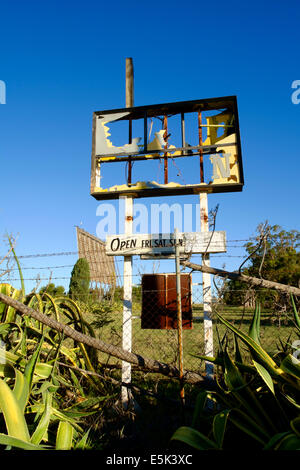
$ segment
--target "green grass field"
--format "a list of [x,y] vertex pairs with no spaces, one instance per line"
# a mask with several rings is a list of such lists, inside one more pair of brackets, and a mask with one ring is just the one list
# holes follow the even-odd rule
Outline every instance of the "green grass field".
[[[178,335],[177,330],[166,330],[142,329],[140,316],[141,312],[141,302],[133,302],[132,336],[132,352],[166,363],[178,365]],[[273,355],[279,350],[282,350],[282,345],[297,339],[295,335],[292,320],[292,314],[279,317],[268,311],[263,310],[261,314],[261,343],[265,350]],[[183,337],[184,369],[198,371],[204,371],[205,365],[204,361],[194,356],[204,355],[203,308],[201,304],[193,304],[193,328],[189,330],[183,330]],[[122,302],[117,302],[107,317],[109,323],[97,330],[97,334],[103,341],[118,346],[122,346]],[[245,309],[237,307],[222,306],[218,305],[216,310],[242,331],[248,333],[254,309]],[[213,313],[213,326],[214,354],[216,354],[220,343],[226,336],[228,349],[233,349],[233,336]],[[121,364],[118,360],[105,354],[100,353],[100,361],[105,364]],[[248,352],[241,343],[241,350],[246,360]]]

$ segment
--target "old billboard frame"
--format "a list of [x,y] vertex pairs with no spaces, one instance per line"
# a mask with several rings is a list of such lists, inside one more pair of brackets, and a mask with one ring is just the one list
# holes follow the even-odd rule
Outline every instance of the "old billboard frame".
[[[116,199],[126,195],[136,198],[142,197],[167,196],[185,194],[214,193],[242,191],[244,181],[237,100],[235,96],[168,103],[100,111],[94,112],[93,117],[91,178],[90,194],[98,200]],[[167,117],[180,114],[182,147],[168,147],[168,137],[163,137],[163,143],[167,142],[166,147],[147,150],[148,119],[165,115],[167,127]],[[211,181],[205,183],[203,175],[203,158],[210,155],[221,156],[223,151],[217,148],[224,148],[235,146],[237,152],[234,156],[235,171],[238,173],[237,182],[224,181],[219,183]],[[234,119],[231,126],[219,125],[221,127],[233,127],[233,131],[230,135],[235,136],[235,141],[230,143],[222,143],[218,140],[212,145],[204,145],[201,140],[202,132],[202,127],[219,126],[214,124],[206,125],[201,125],[201,113],[205,111],[219,111],[231,113]],[[167,174],[169,158],[193,158],[199,156],[199,183],[182,185],[169,182]],[[164,173],[165,177],[164,184],[152,184],[155,182],[132,182],[131,170],[132,164],[136,161],[146,161],[159,159],[164,161]],[[101,147],[102,153],[98,151],[99,143],[99,128],[98,119],[103,123],[100,132],[104,133],[103,128],[110,130],[104,125],[108,122],[128,121],[128,144],[124,144],[123,147],[112,147],[112,154],[108,147],[104,148],[106,143]],[[108,188],[101,188],[100,184],[101,178],[101,165],[108,163],[116,163],[125,161],[128,165],[128,177],[124,184],[118,185]],[[191,147],[185,143],[185,117],[186,113],[198,113],[199,145]],[[144,123],[143,145],[137,146],[136,140],[132,135],[132,121],[142,119]],[[111,118],[113,114],[112,121],[105,121],[105,117]],[[147,168],[145,164],[145,172]]]

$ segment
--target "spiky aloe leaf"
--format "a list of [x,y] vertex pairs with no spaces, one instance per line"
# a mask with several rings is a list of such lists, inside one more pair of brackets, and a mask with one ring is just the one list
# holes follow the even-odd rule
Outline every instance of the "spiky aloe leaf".
[[[0,293],[2,293],[8,296],[10,296],[14,289],[10,284],[6,283],[1,283],[0,286]],[[2,302],[0,302],[0,321],[5,321],[4,317],[3,319],[4,313],[7,309],[7,305]]]
[[221,448],[222,450],[225,433],[227,423],[230,410],[224,410],[216,415],[214,418],[213,423],[213,434],[216,442],[219,448],[220,450]]
[[289,433],[281,439],[279,443],[275,446],[274,450],[300,450],[300,438],[295,435],[293,432]]
[[13,392],[16,398],[23,413],[24,413],[25,408],[29,398],[29,386],[28,382],[25,377],[19,370],[15,369],[15,382]]
[[[5,321],[8,322],[14,322],[16,318],[16,311],[14,307],[8,306],[6,312],[6,316]],[[20,302],[23,295],[21,290],[13,289],[15,290],[11,293],[10,297],[16,300],[20,300]]]
[[236,398],[243,406],[251,416],[261,427],[266,429],[268,433],[270,429],[274,431],[274,426],[268,415],[265,412],[257,397],[252,391],[243,377],[238,368],[231,359],[225,350],[224,356],[225,366],[226,367],[225,380],[226,384],[231,392]]
[[178,440],[185,443],[198,450],[219,449],[216,443],[208,438],[203,434],[196,430],[185,426],[181,426],[183,427],[178,428],[175,432],[171,438],[171,440]]
[[5,421],[8,433],[11,436],[26,442],[30,442],[29,434],[26,422],[24,417],[23,412],[14,394],[10,388],[4,380],[0,378],[0,408],[4,416]]
[[[211,362],[214,364],[222,366],[224,365],[224,357],[218,356],[214,357],[201,355],[197,355],[191,354],[191,356],[199,359]],[[255,373],[255,367],[250,365],[248,365],[242,362],[235,361],[235,363],[241,371],[252,373]]]
[[260,364],[253,360],[254,365],[257,371],[272,393],[275,395],[274,384],[271,376],[267,370]]
[[260,344],[260,304],[256,304],[256,305],[254,313],[249,330],[249,337],[253,339],[257,344]]
[[56,304],[56,299],[46,292],[45,293],[44,291],[43,296],[48,299],[53,308],[54,312],[55,318],[57,321],[60,321],[59,309],[57,303]]
[[300,417],[298,416],[297,418],[293,419],[290,423],[290,425],[295,434],[300,438]]
[[281,432],[283,433],[278,433],[273,436],[268,443],[264,446],[263,450],[270,450],[274,449],[277,445],[284,437],[289,435],[291,433],[289,432]]
[[232,331],[247,345],[254,357],[256,361],[263,365],[268,371],[271,375],[276,377],[280,379],[284,374],[283,380],[289,380],[284,373],[284,372],[266,352],[261,346],[248,335],[244,333],[238,329],[224,318],[223,316],[218,313],[215,313],[223,324],[224,324]]
[[192,424],[192,428],[197,428],[207,400],[209,393],[208,391],[204,390],[198,393],[196,400],[195,407],[195,409],[193,415]]
[[44,339],[44,337],[42,336],[39,343],[38,343],[37,347],[32,355],[30,359],[27,363],[25,367],[24,374],[26,380],[28,381],[29,389],[31,389],[34,373],[36,367],[40,352]]
[[235,362],[237,363],[243,364],[243,362],[239,346],[238,339],[236,335],[234,335],[235,352]]
[[280,365],[281,369],[285,371],[286,373],[291,375],[297,379],[300,380],[300,361],[294,356],[290,354],[288,354],[283,360]]
[[56,450],[69,450],[72,448],[73,442],[74,429],[72,425],[68,422],[66,421],[60,421],[59,424],[57,432],[56,443]]
[[70,368],[69,370],[73,383],[77,389],[78,389],[81,396],[84,397],[86,396],[82,386],[81,386],[80,382],[77,377],[73,370]]
[[229,418],[232,423],[239,429],[251,437],[259,442],[260,444],[265,445],[270,439],[270,434],[266,432],[266,430],[261,426],[248,414],[237,408],[234,408],[230,410]]
[[87,431],[82,437],[76,444],[74,447],[74,449],[81,450],[86,450],[84,449],[88,448],[88,438],[90,431],[90,429],[87,430]]
[[291,295],[291,302],[292,302],[294,318],[297,327],[300,331],[300,319],[296,306],[293,295]]
[[[16,311],[14,308],[3,303],[0,303],[0,321],[5,322],[14,322],[15,320],[16,315]],[[9,284],[3,283],[4,284],[0,284],[0,292],[16,300],[22,300],[22,291],[14,288]]]
[[2,445],[9,446],[14,448],[18,448],[24,450],[46,450],[47,448],[46,446],[42,446],[33,444],[29,442],[7,435],[0,433],[0,444]]
[[31,438],[31,442],[36,445],[40,444],[40,443],[44,437],[46,435],[52,414],[52,409],[51,405],[52,401],[52,394],[47,391],[45,394],[44,406],[44,410],[37,427],[34,432]]

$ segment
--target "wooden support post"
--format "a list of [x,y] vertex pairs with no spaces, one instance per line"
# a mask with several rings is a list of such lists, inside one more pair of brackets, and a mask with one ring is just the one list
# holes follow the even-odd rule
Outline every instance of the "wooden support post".
[[[126,107],[130,108],[134,106],[134,84],[133,63],[132,58],[126,58]],[[131,157],[129,157],[128,164],[128,171],[127,184],[130,186],[132,182],[132,164]],[[129,120],[129,136],[128,143],[131,144],[132,142],[132,120]]]
[[[124,256],[124,275],[123,284],[124,288],[123,299],[123,320],[122,343],[122,348],[126,351],[131,352],[132,344],[132,256]],[[125,234],[132,235],[132,225],[133,199],[130,197],[125,197]],[[123,361],[122,364],[122,382],[130,384],[131,382],[131,364]],[[122,386],[122,402],[125,408],[126,408],[131,397],[130,391],[127,386]]]
[[[212,303],[211,286],[211,275],[207,273],[203,272],[202,276],[203,288],[203,300],[204,332],[204,354],[207,356],[213,356],[213,333],[212,312],[212,308],[211,301]],[[208,211],[208,202],[207,193],[200,193],[200,214],[201,232],[209,232]],[[208,378],[213,378],[214,369],[213,364],[209,362],[205,362],[206,370],[206,374]],[[204,254],[206,255],[202,255],[202,261],[206,266],[210,266],[209,254]]]
[[[131,352],[132,344],[132,256],[124,256],[124,275],[123,284],[124,288],[123,301],[123,321],[122,346],[124,350]],[[131,58],[126,58],[126,107],[133,107],[133,66]],[[124,197],[125,207],[125,234],[131,235],[133,226],[133,198],[129,196]],[[131,364],[124,361],[122,363],[122,383],[131,384]],[[122,386],[121,395],[123,405],[126,409],[131,398],[130,389],[126,386]],[[129,161],[130,172],[128,174],[128,181],[130,175],[130,183],[131,181],[131,162]],[[131,133],[129,133],[129,140],[131,137]]]
[[177,322],[178,338],[179,360],[180,389],[180,396],[183,405],[184,401],[185,394],[184,396],[183,373],[183,346],[182,323],[182,316],[181,293],[181,285],[180,258],[178,236],[178,229],[176,228],[174,232],[175,246],[175,257],[176,279],[176,290],[177,296],[176,294],[177,308]]

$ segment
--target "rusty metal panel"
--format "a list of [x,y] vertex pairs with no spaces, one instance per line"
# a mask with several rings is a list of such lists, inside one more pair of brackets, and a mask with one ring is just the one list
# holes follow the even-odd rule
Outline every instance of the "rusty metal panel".
[[165,297],[166,279],[164,275],[158,275],[146,274],[142,276],[142,305],[141,326],[144,330],[150,328],[157,329],[165,329],[166,325]]
[[[146,274],[142,276],[142,304],[141,327],[144,329],[177,329],[177,315],[176,292],[176,275],[172,273],[170,274]],[[183,329],[192,329],[192,316],[191,289],[192,283],[190,274],[181,274],[181,287],[182,317]]]

